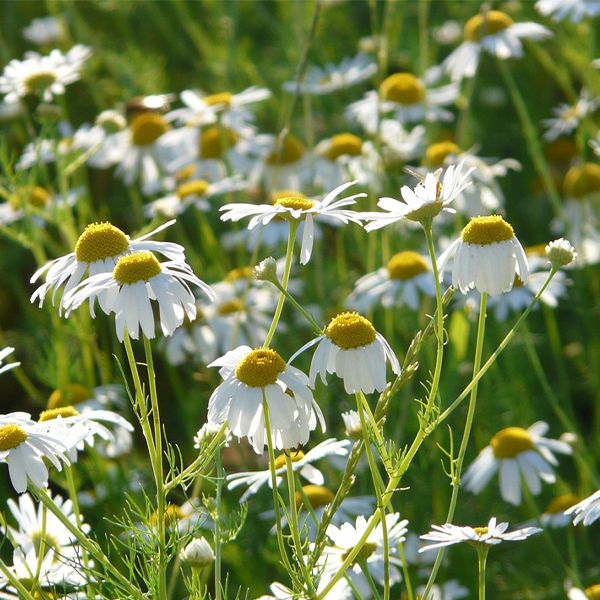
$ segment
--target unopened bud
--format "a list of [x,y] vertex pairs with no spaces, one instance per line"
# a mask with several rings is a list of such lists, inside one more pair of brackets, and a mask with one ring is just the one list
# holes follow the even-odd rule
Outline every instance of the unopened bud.
[[277,274],[277,265],[276,260],[272,257],[268,257],[255,266],[253,272],[253,276],[258,280],[265,281],[269,281],[274,283],[278,283]]
[[[194,446],[196,449],[200,449],[210,444],[221,429],[222,425],[217,423],[207,422],[200,428],[194,437]],[[224,432],[225,442],[224,444],[226,447],[231,439],[231,434],[229,428],[225,427]]]
[[96,119],[96,125],[100,126],[108,133],[115,133],[124,129],[127,124],[125,117],[115,110],[105,110],[98,115]]
[[215,558],[214,552],[204,537],[194,538],[180,553],[181,560],[193,568],[203,568],[212,564]]
[[341,414],[345,427],[345,433],[348,438],[355,439],[362,439],[362,428],[359,415],[357,411],[351,410]]
[[561,238],[549,243],[545,248],[546,256],[554,268],[558,269],[559,268],[567,265],[574,261],[577,256],[577,253],[569,241]]

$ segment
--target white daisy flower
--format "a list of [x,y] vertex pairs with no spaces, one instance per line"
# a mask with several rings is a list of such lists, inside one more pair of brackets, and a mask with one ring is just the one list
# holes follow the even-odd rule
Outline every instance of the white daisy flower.
[[53,139],[38,138],[26,145],[20,157],[15,166],[16,171],[26,170],[43,164],[55,163],[58,157],[66,157],[72,154],[73,149],[70,137],[70,131],[65,127],[61,133],[61,138],[58,142]]
[[22,31],[23,38],[39,46],[42,46],[62,41],[66,36],[66,31],[63,19],[52,16],[37,18],[33,19]]
[[364,226],[368,232],[405,219],[418,222],[431,219],[443,211],[452,213],[456,211],[449,206],[466,187],[471,184],[470,175],[474,168],[463,171],[464,162],[447,168],[442,178],[441,176],[443,169],[438,169],[432,173],[427,173],[423,179],[412,189],[406,185],[401,188],[403,202],[389,197],[380,198],[377,206],[387,212],[375,212],[361,213],[361,218],[372,221]]
[[565,510],[565,515],[570,516],[573,520],[573,524],[577,525],[582,522],[584,526],[588,526],[594,523],[600,516],[600,489],[590,496]]
[[[562,136],[571,134],[579,125],[584,118],[596,110],[600,102],[598,99],[590,98],[587,90],[583,89],[575,104],[569,104],[563,103],[552,109],[554,116],[553,118],[543,120],[543,124],[549,129],[544,134],[544,139],[548,141],[553,141]],[[598,5],[600,9],[600,1]]]
[[475,288],[480,292],[495,296],[513,289],[516,274],[523,283],[527,282],[529,270],[526,255],[511,226],[500,216],[473,217],[463,229],[460,237],[449,245],[438,259],[438,270],[442,274],[450,258],[454,257],[452,272],[452,285],[463,293],[467,293],[470,289]]
[[433,542],[420,548],[419,552],[422,552],[443,547],[465,542],[477,545],[479,544],[496,545],[504,541],[521,541],[544,530],[536,527],[528,527],[505,533],[508,526],[507,522],[497,524],[496,518],[492,517],[486,526],[473,528],[468,526],[458,526],[450,524],[439,525],[432,525],[432,530],[427,534],[420,536],[423,540]]
[[535,5],[536,10],[546,17],[550,17],[555,21],[569,20],[573,23],[579,23],[585,18],[590,17],[594,17],[600,14],[600,0],[538,0]]
[[553,453],[572,454],[572,447],[565,442],[542,437],[549,429],[548,424],[540,420],[527,429],[517,427],[508,427],[493,435],[489,446],[485,447],[467,470],[463,478],[463,484],[468,491],[478,494],[498,471],[502,499],[514,505],[521,504],[521,477],[532,494],[537,496],[541,491],[541,482],[554,483],[556,479],[553,468],[559,464]]
[[[463,586],[456,580],[450,580],[441,584],[434,584],[431,588],[428,597],[431,600],[455,600],[467,597],[469,596],[469,589]],[[419,586],[416,590],[418,597],[424,593],[426,586]]]
[[400,365],[392,349],[383,337],[366,318],[354,312],[343,312],[331,320],[322,335],[312,340],[299,349],[292,357],[290,361],[312,346],[318,344],[317,348],[312,358],[309,377],[313,388],[318,374],[326,386],[326,373],[334,373],[343,380],[345,391],[349,394],[361,392],[369,394],[375,391],[382,392],[387,385],[386,370],[386,362],[389,361],[394,373],[400,374]]
[[[270,586],[271,594],[262,595],[255,600],[311,600],[307,595],[298,593],[278,582],[273,582]],[[354,595],[348,583],[342,578],[323,599],[333,600],[353,600]]]
[[247,346],[241,346],[209,364],[209,367],[220,367],[219,373],[225,381],[215,389],[209,400],[208,421],[217,424],[227,421],[232,433],[239,438],[246,436],[257,454],[263,453],[266,442],[266,430],[263,409],[263,401],[267,403],[274,446],[280,450],[294,448],[307,442],[311,431],[317,427],[317,418],[325,432],[324,418],[308,386],[308,377],[299,370],[286,363],[276,351],[270,348],[251,348]]
[[553,498],[548,504],[546,508],[539,518],[539,523],[545,527],[560,528],[568,526],[572,522],[572,517],[564,512],[574,506],[579,502],[579,498],[573,494],[567,493]]
[[215,295],[211,288],[197,277],[183,259],[171,260],[160,263],[152,252],[144,250],[130,253],[118,259],[112,273],[101,273],[92,276],[64,295],[64,304],[67,318],[70,312],[90,300],[90,314],[95,318],[94,305],[95,299],[103,298],[105,306],[100,306],[106,314],[115,313],[115,322],[117,337],[122,343],[126,329],[132,339],[138,339],[140,327],[145,336],[149,339],[155,338],[155,326],[151,300],[155,300],[158,304],[161,330],[166,337],[182,325],[185,316],[192,321],[196,318],[197,311],[195,297],[189,286],[190,282],[212,300]]
[[16,102],[30,94],[40,94],[43,101],[50,102],[55,95],[64,95],[66,86],[80,79],[80,72],[84,64],[92,53],[90,48],[80,45],[75,45],[65,55],[55,48],[48,56],[42,56],[35,52],[26,52],[24,60],[13,59],[5,67],[0,79],[0,92],[5,94],[5,102]]
[[[290,456],[293,466],[293,471],[298,473],[311,484],[322,486],[325,482],[322,472],[311,463],[328,456],[347,457],[351,443],[347,440],[338,441],[334,437],[320,443],[306,453],[301,450],[291,451]],[[271,472],[269,468],[261,471],[235,473],[227,476],[227,489],[234,489],[241,486],[249,486],[240,498],[240,502],[244,502],[251,496],[255,494],[266,484],[272,488]],[[287,471],[284,454],[275,459],[276,479],[278,487],[283,480],[283,476]]]
[[573,586],[570,582],[565,585],[565,591],[567,592],[567,596],[568,600],[597,600],[600,596],[600,584],[594,584],[584,589]]
[[202,314],[200,313],[195,321],[191,322],[184,320],[183,326],[176,329],[172,335],[161,340],[161,346],[165,352],[166,358],[170,365],[179,366],[191,360],[199,363],[206,364],[217,358],[220,354],[217,349],[217,340],[215,332],[202,320]]
[[68,449],[56,436],[47,433],[47,428],[40,424],[33,422],[28,413],[17,412],[0,415],[0,462],[5,462],[8,466],[10,479],[14,489],[19,493],[25,492],[29,481],[38,488],[46,486],[48,481],[48,470],[42,459],[46,457],[59,472],[62,468],[61,461],[70,464],[66,453]]
[[490,10],[485,13],[476,15],[468,20],[464,28],[464,41],[443,61],[442,66],[449,74],[453,81],[458,82],[465,78],[473,78],[478,66],[481,52],[484,51],[500,59],[517,58],[523,55],[522,39],[542,40],[552,36],[552,32],[546,28],[534,22],[514,23],[512,18],[504,12],[494,10]]
[[340,413],[344,424],[344,431],[346,436],[351,439],[358,440],[362,440],[362,424],[360,420],[360,415],[355,409]]
[[386,165],[392,164],[403,163],[416,158],[421,155],[425,147],[426,141],[426,133],[424,125],[418,125],[409,130],[405,129],[402,124],[397,121],[390,119],[382,119],[380,127],[380,133],[383,146],[382,150]]
[[389,260],[387,265],[374,272],[366,274],[357,281],[354,289],[346,300],[346,306],[360,312],[366,312],[375,306],[391,307],[406,306],[416,311],[420,305],[420,293],[430,297],[435,297],[435,282],[431,270],[430,261],[418,253],[411,251],[404,251],[396,254]]
[[325,95],[341,89],[345,89],[358,84],[366,80],[376,73],[378,67],[371,58],[364,54],[359,54],[352,58],[346,57],[338,64],[328,63],[323,67],[312,66],[308,68],[303,79],[299,84],[295,81],[285,81],[281,87],[287,92],[294,93],[298,85],[300,92],[315,95]]
[[[176,222],[172,220],[164,224],[147,234],[133,240],[118,228],[107,222],[89,224],[78,239],[75,247],[75,251],[64,256],[51,261],[36,271],[29,282],[34,283],[46,272],[45,281],[31,296],[31,302],[38,301],[41,308],[48,292],[53,289],[52,301],[53,305],[59,287],[66,285],[59,306],[60,313],[64,307],[65,294],[75,288],[82,280],[87,273],[89,277],[102,273],[112,272],[119,258],[130,253],[144,250],[160,253],[172,261],[184,261],[184,248],[178,244],[167,242],[158,242],[147,239]],[[106,294],[100,294],[99,303],[105,308]]]
[[340,199],[336,199],[341,193],[357,182],[353,181],[339,186],[330,192],[321,200],[313,200],[303,197],[292,197],[278,198],[273,205],[261,205],[241,203],[231,203],[220,208],[222,220],[236,222],[247,217],[252,217],[248,226],[250,230],[260,224],[265,225],[278,216],[290,220],[304,221],[304,227],[300,257],[301,264],[307,264],[312,252],[314,233],[314,219],[325,217],[339,221],[345,224],[352,222],[360,224],[358,213],[342,207],[354,204],[357,198],[365,197],[366,193],[359,193]]
[[442,45],[448,45],[454,43],[460,39],[462,32],[462,28],[459,22],[454,20],[448,20],[433,29],[432,34],[435,41]]
[[[368,519],[361,515],[357,517],[355,526],[348,522],[342,524],[339,528],[331,523],[327,528],[326,533],[334,545],[326,545],[317,563],[317,567],[322,574],[319,582],[318,591],[323,589],[342,565],[348,553],[352,551],[359,541],[373,516]],[[369,535],[362,547],[357,561],[346,571],[346,575],[357,588],[368,590],[368,582],[363,571],[365,567],[374,580],[382,585],[384,584],[384,564],[383,531],[382,524],[378,523]],[[400,520],[399,513],[385,515],[389,549],[389,584],[392,585],[402,580],[401,572],[402,562],[399,557],[398,545],[405,540],[408,520]]]
[[1,374],[14,368],[18,367],[22,363],[18,362],[3,364],[4,359],[15,350],[13,347],[4,347],[0,352],[0,374]]
[[[194,448],[199,449],[199,450],[208,445],[213,441],[215,437],[222,429],[222,425],[218,425],[214,423],[207,422],[198,430],[194,437]],[[226,426],[224,430],[224,437],[223,446],[227,447],[232,438],[229,428]]]

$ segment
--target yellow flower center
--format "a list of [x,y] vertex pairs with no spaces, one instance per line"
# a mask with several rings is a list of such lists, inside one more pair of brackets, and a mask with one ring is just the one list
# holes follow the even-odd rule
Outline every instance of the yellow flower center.
[[425,89],[422,83],[413,75],[409,73],[396,73],[386,78],[380,85],[380,94],[383,99],[405,105],[411,105],[419,103],[424,99],[425,93]]
[[284,140],[283,146],[281,149],[279,143],[277,143],[275,148],[268,156],[266,161],[268,164],[273,166],[290,164],[298,162],[302,157],[304,153],[304,146],[297,138],[291,135],[287,135]]
[[59,417],[66,418],[76,416],[80,414],[73,406],[66,406],[46,410],[42,411],[39,416],[38,422],[43,422],[53,420]]
[[310,200],[303,196],[288,196],[279,198],[274,201],[274,205],[279,205],[283,206],[292,210],[307,210],[311,209],[314,205],[314,201]]
[[129,239],[120,229],[107,222],[101,223],[93,223],[88,225],[77,241],[75,248],[75,254],[78,261],[87,263],[91,263],[120,255],[129,248]]
[[153,112],[144,112],[134,118],[130,126],[132,143],[137,146],[145,146],[153,143],[160,137],[169,130],[170,126],[160,114]]
[[362,152],[362,140],[356,135],[349,133],[342,133],[331,137],[330,144],[328,149],[325,153],[325,157],[331,161],[334,161],[341,156],[359,156]]
[[499,459],[514,458],[519,454],[528,450],[532,450],[534,447],[533,441],[530,435],[525,429],[518,427],[509,427],[500,431],[493,436],[490,443],[495,457]]
[[343,349],[349,349],[362,347],[372,343],[376,338],[376,332],[369,320],[355,312],[344,312],[332,319],[325,331],[325,334],[334,344]]
[[439,166],[443,164],[447,156],[459,154],[461,151],[460,147],[452,141],[442,141],[430,145],[427,149],[425,154],[424,163],[431,166]]
[[225,281],[231,282],[240,280],[241,279],[248,279],[252,277],[253,267],[245,266],[246,267],[241,267],[234,269],[229,272],[225,278]]
[[27,439],[28,435],[23,428],[15,424],[9,424],[7,425],[0,425],[0,451],[6,451],[18,446]]
[[[165,525],[170,526],[176,524],[176,522],[186,517],[185,513],[181,507],[175,504],[170,503],[164,508],[164,513]],[[158,521],[158,513],[156,510],[150,517],[150,524],[157,525]]]
[[221,304],[217,308],[217,313],[222,316],[223,316],[243,311],[245,307],[244,303],[238,298],[234,298],[230,300]]
[[[35,531],[31,536],[31,540],[38,556],[42,545],[42,540],[44,545],[44,557],[50,549],[51,549],[58,553],[61,547],[57,540],[46,532],[42,535],[42,531]],[[45,600],[49,597],[54,599],[53,595],[49,596],[45,593],[44,596],[38,596]],[[60,559],[56,555],[53,562],[57,563]]]
[[228,106],[230,105],[233,94],[227,91],[219,93],[205,96],[202,99],[204,103],[211,106],[220,104]]
[[200,156],[205,159],[215,159],[222,158],[226,151],[231,147],[235,145],[239,138],[238,134],[232,130],[226,128],[222,128],[218,126],[212,126],[204,129],[201,133],[199,143]]
[[600,600],[600,584],[595,584],[585,589],[585,593],[588,599],[591,600]]
[[64,392],[58,389],[52,392],[47,402],[47,409],[53,409],[60,408],[78,404],[90,398],[91,395],[89,390],[84,386],[77,384],[70,384]]
[[50,72],[37,72],[26,78],[24,83],[28,93],[41,92],[56,82],[56,77],[54,73]]
[[474,527],[473,529],[478,536],[479,537],[481,538],[482,536],[487,534],[489,530],[488,527],[484,527],[486,526],[482,527]]
[[556,497],[551,500],[548,504],[544,512],[550,514],[558,514],[563,512],[572,506],[579,502],[579,498],[573,494],[565,494]]
[[584,163],[584,164],[571,167],[565,176],[563,184],[564,191],[566,196],[572,198],[580,199],[592,194],[600,192],[600,165],[593,163]]
[[491,10],[484,14],[480,14],[476,15],[469,19],[465,25],[464,30],[464,39],[468,41],[480,41],[484,36],[492,35],[507,28],[513,24],[513,19],[501,11]]
[[120,258],[117,263],[113,271],[113,278],[122,285],[131,284],[141,281],[146,281],[159,274],[162,270],[159,262],[151,251],[140,251]]
[[[352,565],[359,564],[367,560],[374,552],[377,548],[377,544],[369,542],[366,542],[361,548],[358,553],[353,560]],[[342,559],[345,560],[354,549],[353,548],[342,554]]]
[[244,357],[238,364],[235,371],[237,379],[243,383],[251,387],[264,387],[275,383],[280,373],[284,371],[286,367],[286,363],[276,351],[270,348],[259,348],[253,350]]
[[514,279],[513,284],[513,288],[523,287],[524,283],[521,279],[516,273]]
[[13,194],[7,199],[12,208],[16,210],[20,209],[25,201],[26,202],[36,208],[42,209],[46,207],[50,199],[50,194],[43,188],[39,186],[27,188]]
[[181,201],[189,196],[195,195],[198,196],[203,196],[207,191],[210,185],[208,181],[202,179],[198,179],[184,183],[178,186],[175,192]]
[[544,256],[545,254],[545,249],[546,243],[541,243],[543,244],[538,244],[531,246],[525,247],[525,251],[528,256]]
[[[334,493],[326,487],[317,485],[309,484],[310,485],[303,486],[302,489],[312,508],[316,509],[320,507],[325,506],[330,503],[334,498]],[[296,493],[296,502],[298,507],[303,507],[303,501],[302,496],[298,490]]]
[[423,257],[417,253],[412,251],[404,251],[394,255],[387,264],[387,269],[390,279],[408,280],[424,272],[428,271],[428,267],[427,263]]
[[473,217],[467,225],[463,228],[461,236],[463,241],[471,244],[486,245],[504,241],[511,240],[514,236],[514,231],[511,225],[504,220],[501,216],[493,215],[491,216]]
[[177,181],[183,181],[187,180],[192,177],[194,173],[196,168],[194,164],[190,164],[180,169],[175,173],[175,177]]
[[[297,462],[305,456],[302,450],[292,450],[290,453],[290,457],[292,462]],[[275,469],[279,469],[286,465],[285,454],[280,454],[282,455],[277,456],[275,460]]]

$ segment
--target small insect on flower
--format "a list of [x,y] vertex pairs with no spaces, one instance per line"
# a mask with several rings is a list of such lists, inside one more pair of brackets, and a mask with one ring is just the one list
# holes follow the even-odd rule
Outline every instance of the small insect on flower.
[[324,432],[325,426],[323,414],[314,399],[308,384],[308,377],[298,369],[287,364],[275,350],[265,347],[253,349],[247,346],[240,346],[207,365],[211,367],[220,367],[219,373],[224,380],[210,396],[208,410],[208,421],[217,424],[227,421],[233,435],[247,438],[257,454],[261,454],[267,442],[266,418],[263,411],[265,403],[269,412],[270,431],[274,447],[281,450],[293,448],[308,441],[311,431],[316,428],[318,419]]
[[381,334],[377,332],[369,320],[355,312],[344,312],[332,319],[322,335],[312,340],[299,349],[291,358],[290,362],[307,349],[318,343],[318,346],[312,358],[309,377],[313,388],[318,374],[326,385],[326,373],[334,373],[344,381],[345,391],[350,394],[359,392],[370,393],[375,391],[382,392],[386,386],[386,362],[390,362],[394,374],[400,374],[400,365],[393,351]]
[[480,292],[494,296],[511,290],[515,281],[515,274],[523,282],[527,281],[529,271],[527,259],[523,248],[515,236],[512,226],[501,217],[502,216],[473,217],[463,229],[460,237],[451,244],[438,258],[438,270],[442,274],[450,258],[454,257],[452,272],[452,285],[463,293],[467,293],[470,289],[475,288]]

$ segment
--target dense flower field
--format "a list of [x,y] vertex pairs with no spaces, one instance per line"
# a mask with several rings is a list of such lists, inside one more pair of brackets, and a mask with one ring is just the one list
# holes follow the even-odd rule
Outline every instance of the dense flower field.
[[214,599],[403,600],[600,598],[597,528],[600,515],[600,161],[599,0],[545,0],[478,3],[457,0],[117,1],[4,3],[0,9],[0,598]]

